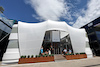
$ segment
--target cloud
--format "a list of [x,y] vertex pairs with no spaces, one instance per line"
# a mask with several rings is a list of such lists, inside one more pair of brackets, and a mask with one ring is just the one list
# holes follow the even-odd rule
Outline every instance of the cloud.
[[75,23],[73,22],[69,22],[69,24],[73,25]]
[[75,4],[78,4],[82,1],[80,0],[74,0],[76,1]]
[[83,9],[81,11],[84,15],[79,16],[76,21],[74,25],[72,26],[78,28],[79,28],[88,23],[99,17],[100,17],[100,0],[89,0],[89,2],[87,4],[87,10]]
[[[36,12],[38,16],[38,19],[43,20],[49,20],[47,19],[54,20],[60,20],[61,17],[67,17],[64,19],[72,20],[72,19],[71,15],[69,11],[70,7],[67,6],[67,2],[64,0],[25,0],[26,5],[27,4],[30,4],[31,6]],[[37,17],[33,14],[32,16],[36,18]]]

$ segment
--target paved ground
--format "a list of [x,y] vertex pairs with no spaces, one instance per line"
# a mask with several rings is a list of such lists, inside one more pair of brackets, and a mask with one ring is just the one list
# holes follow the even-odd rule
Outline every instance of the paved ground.
[[1,65],[0,67],[100,67],[100,57],[93,57],[95,58],[84,59],[76,60],[72,60],[60,61],[52,62],[38,63],[24,64],[13,64],[5,65]]
[[55,55],[54,56],[54,60],[66,60],[66,59],[63,55],[59,54]]

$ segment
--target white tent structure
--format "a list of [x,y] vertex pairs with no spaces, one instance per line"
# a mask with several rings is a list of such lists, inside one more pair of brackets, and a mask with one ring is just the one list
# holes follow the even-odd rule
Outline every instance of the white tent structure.
[[42,45],[45,34],[46,31],[53,30],[58,30],[68,32],[71,40],[71,42],[73,49],[74,53],[86,52],[85,51],[86,39],[85,41],[86,34],[85,29],[77,29],[70,26],[65,22],[61,22],[48,20],[48,21],[43,22],[39,23],[27,23],[19,21],[18,24],[18,37],[19,43],[20,55],[38,55],[40,51],[40,49]]

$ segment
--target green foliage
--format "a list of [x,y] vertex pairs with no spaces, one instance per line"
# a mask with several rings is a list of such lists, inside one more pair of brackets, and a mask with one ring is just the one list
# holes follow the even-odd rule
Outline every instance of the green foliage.
[[68,52],[66,55],[75,55],[73,53],[69,54]]
[[73,54],[68,54],[71,55]]
[[45,55],[42,56],[45,57]]
[[27,58],[30,58],[30,55],[28,55]]
[[39,55],[34,56],[37,58],[38,56]]
[[76,55],[79,55],[79,53],[76,53]]
[[26,58],[26,54],[25,56],[22,57],[25,58]]
[[45,56],[48,57],[47,53]]
[[84,51],[83,53],[79,53],[82,54],[86,54]]
[[35,55],[31,55],[31,58],[35,57],[33,56]]
[[21,58],[24,58],[24,56],[21,56]]
[[74,53],[71,53],[71,55],[74,55]]
[[0,10],[3,14],[4,9],[1,5],[0,8]]
[[[44,55],[37,55],[34,57],[38,58],[36,57],[42,57],[40,56],[46,57],[50,56],[50,57],[55,55],[53,54],[49,54],[51,55],[46,54]],[[31,57],[32,59],[34,56],[33,54]]]
[[68,53],[65,55],[70,55]]
[[54,56],[54,54],[50,55],[53,56]]
[[38,57],[41,57],[41,55],[38,55]]
[[53,55],[50,54],[49,56],[51,57]]

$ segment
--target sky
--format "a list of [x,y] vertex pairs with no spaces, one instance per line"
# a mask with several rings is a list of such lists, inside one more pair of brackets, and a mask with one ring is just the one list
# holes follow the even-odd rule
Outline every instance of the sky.
[[2,6],[3,7],[5,11],[4,10],[4,15],[9,19],[13,19],[18,21],[22,21],[30,23],[37,23],[48,20],[60,21],[64,21],[71,26],[76,27],[74,28],[79,28],[90,22],[99,17],[100,17],[100,0],[0,0],[0,6]]

